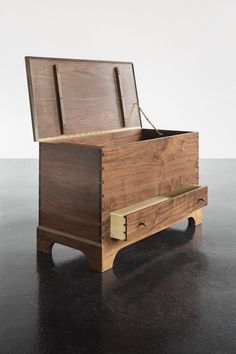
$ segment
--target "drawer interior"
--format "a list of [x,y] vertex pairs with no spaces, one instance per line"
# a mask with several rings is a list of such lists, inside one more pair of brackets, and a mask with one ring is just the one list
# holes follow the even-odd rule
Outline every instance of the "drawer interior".
[[[111,237],[122,240],[127,240],[127,220],[129,220],[129,216],[131,216],[130,220],[132,219],[132,215],[142,218],[145,214],[145,210],[147,210],[147,214],[154,213],[168,213],[168,206],[170,213],[175,212],[175,207],[177,211],[178,205],[178,201],[183,204],[185,202],[194,198],[196,199],[196,205],[190,207],[196,209],[206,205],[207,200],[199,197],[202,197],[202,192],[206,193],[206,187],[202,187],[198,185],[191,185],[189,186],[184,186],[180,188],[160,196],[157,196],[143,201],[121,209],[113,211],[110,215]],[[176,202],[176,208],[175,206],[173,202]],[[190,212],[194,210],[189,210]],[[183,198],[181,199],[181,195]]]

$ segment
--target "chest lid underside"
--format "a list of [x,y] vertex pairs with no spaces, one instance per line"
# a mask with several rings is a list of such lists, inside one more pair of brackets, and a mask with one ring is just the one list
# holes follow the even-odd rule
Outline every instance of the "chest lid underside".
[[137,107],[138,99],[133,64],[128,62],[97,61],[69,59],[61,59],[37,57],[26,57],[26,66],[30,101],[34,140],[38,141],[47,138],[56,137],[66,135],[83,134],[91,132],[116,130],[123,128],[141,127],[140,111]]

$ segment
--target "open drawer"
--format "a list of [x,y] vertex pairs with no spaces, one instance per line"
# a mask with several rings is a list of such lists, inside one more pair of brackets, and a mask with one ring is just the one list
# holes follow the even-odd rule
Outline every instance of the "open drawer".
[[116,210],[110,213],[111,238],[122,240],[130,240],[151,235],[178,222],[186,218],[194,211],[201,208],[207,204],[207,187],[203,187],[196,185],[192,185],[190,186],[186,186],[166,194],[149,199],[122,209]]

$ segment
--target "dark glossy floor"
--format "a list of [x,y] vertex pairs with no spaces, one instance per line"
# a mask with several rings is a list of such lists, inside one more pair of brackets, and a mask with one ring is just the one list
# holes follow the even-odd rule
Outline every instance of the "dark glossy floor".
[[35,254],[35,229],[37,225],[37,211],[38,173],[36,160],[0,160],[0,191],[0,354],[35,353],[56,354],[79,353],[127,353],[131,354],[168,353],[188,354],[227,353],[236,354],[236,160],[201,160],[201,184],[209,186],[209,206],[205,209],[203,225],[196,228],[186,228],[187,223],[183,223],[129,247],[120,252],[116,258],[114,270],[101,274],[89,270],[83,253],[58,245],[54,246],[52,257]]

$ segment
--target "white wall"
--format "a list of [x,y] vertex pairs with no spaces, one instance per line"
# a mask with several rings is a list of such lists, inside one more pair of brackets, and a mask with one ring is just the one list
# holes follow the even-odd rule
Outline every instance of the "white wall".
[[130,60],[135,63],[140,102],[149,117],[155,121],[159,127],[169,129],[200,130],[200,156],[210,158],[236,158],[236,0],[230,0],[82,0],[0,0],[0,41],[1,45],[0,74],[0,157],[6,158],[37,157],[37,143],[33,143],[24,62],[25,55],[99,59]]

